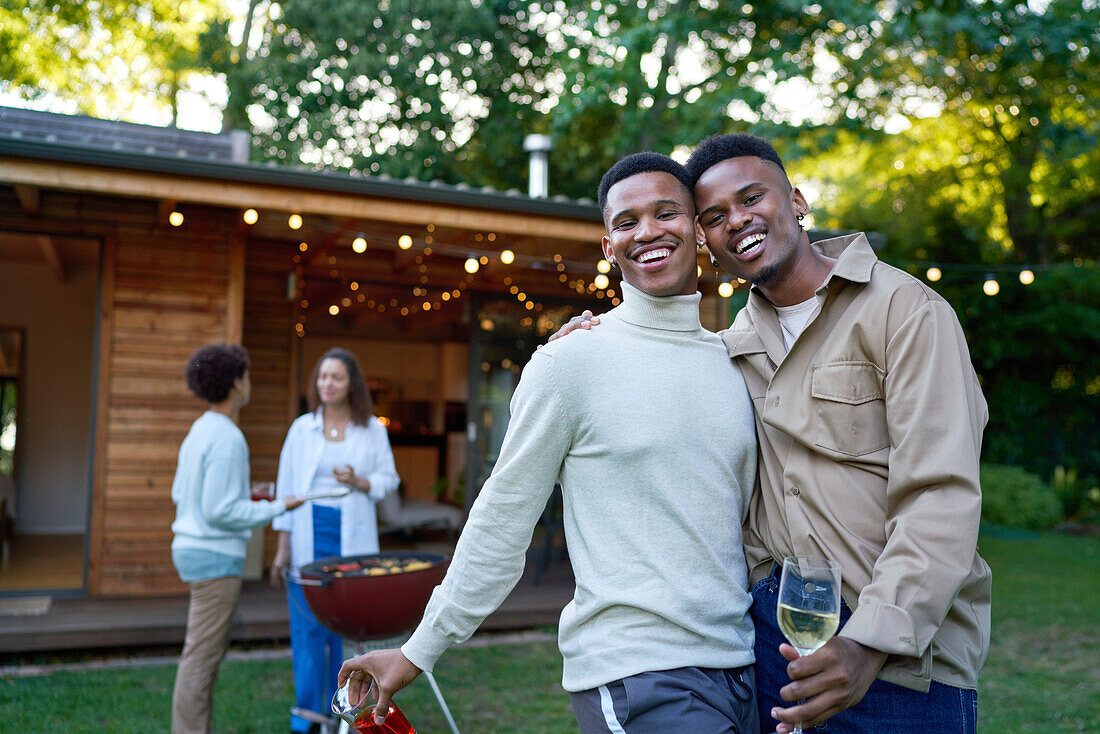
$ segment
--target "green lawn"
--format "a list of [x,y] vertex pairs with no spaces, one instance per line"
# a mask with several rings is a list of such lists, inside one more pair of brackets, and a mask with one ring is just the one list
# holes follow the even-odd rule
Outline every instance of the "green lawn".
[[993,625],[991,651],[980,679],[979,706],[980,732],[1100,732],[1100,623],[1095,615],[1100,603],[1100,538],[1086,538],[1052,534],[1020,538],[998,538],[985,534],[978,547],[993,569]]
[[[1100,731],[1100,639],[1092,613],[1100,599],[1100,539],[1053,535],[1008,538],[983,535],[980,551],[994,569],[994,621],[992,650],[982,678],[980,698],[980,732],[1067,732]],[[174,666],[153,666],[124,670],[60,672],[40,678],[0,678],[0,729],[9,734],[51,732],[110,734],[167,732]],[[567,697],[559,688],[561,665],[555,644],[539,642],[454,650],[443,657],[435,674],[465,734],[575,732]],[[288,660],[227,661],[218,680],[214,728],[218,733],[287,732],[287,712],[292,702],[292,684]],[[419,681],[398,696],[398,703],[421,734],[447,731],[426,682]]]

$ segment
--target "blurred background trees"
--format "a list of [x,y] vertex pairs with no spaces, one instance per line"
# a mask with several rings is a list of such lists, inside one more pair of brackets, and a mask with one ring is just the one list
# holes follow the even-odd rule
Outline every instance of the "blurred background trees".
[[[1100,279],[1094,266],[1100,244],[1100,118],[1100,3],[1090,0],[915,0],[911,2],[658,0],[325,0],[147,0],[143,2],[0,0],[0,94],[106,117],[169,123],[205,89],[213,112],[208,128],[249,128],[254,159],[499,189],[526,189],[527,163],[521,140],[532,132],[552,135],[550,194],[590,198],[603,170],[623,154],[647,148],[683,157],[695,142],[715,132],[750,131],[774,140],[793,179],[810,195],[817,228],[876,231],[886,238],[880,256],[925,279],[933,266],[943,275],[932,283],[959,311],[992,410],[984,454],[989,461],[1022,466],[1049,479],[1057,466],[1078,470],[1074,483],[1086,492],[1100,476],[1097,417],[1100,413]],[[987,275],[999,280],[1000,294],[987,297],[980,288]],[[1024,268],[1035,274],[1030,286],[1016,279]]]

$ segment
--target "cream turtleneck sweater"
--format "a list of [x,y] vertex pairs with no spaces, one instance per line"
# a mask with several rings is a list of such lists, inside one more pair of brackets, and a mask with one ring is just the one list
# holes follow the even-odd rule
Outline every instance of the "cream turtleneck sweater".
[[449,645],[469,637],[485,617],[497,608],[521,576],[532,533],[556,481],[563,487],[566,538],[576,580],[575,596],[560,616],[559,645],[564,658],[563,687],[576,692],[641,672],[691,666],[727,669],[753,663],[753,639],[741,530],[755,478],[757,452],[751,403],[741,375],[729,358],[721,339],[700,327],[699,296],[652,297],[623,283],[624,303],[601,317],[601,325],[552,342],[536,353],[526,367],[511,403],[511,418],[497,464],[474,504],[445,580],[434,592],[421,623],[402,651],[417,666],[428,671]]

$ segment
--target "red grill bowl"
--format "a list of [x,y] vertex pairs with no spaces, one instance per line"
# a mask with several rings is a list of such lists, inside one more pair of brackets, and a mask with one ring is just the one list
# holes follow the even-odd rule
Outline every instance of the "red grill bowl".
[[[443,554],[420,552],[389,552],[371,555],[323,558],[303,566],[291,581],[301,584],[310,609],[322,624],[345,639],[365,641],[396,637],[414,628],[421,618],[432,591],[444,577],[451,558]],[[365,575],[337,576],[322,569],[338,564],[355,562],[369,558],[394,559],[401,562],[416,560],[432,563],[431,567],[414,571],[374,576]]]

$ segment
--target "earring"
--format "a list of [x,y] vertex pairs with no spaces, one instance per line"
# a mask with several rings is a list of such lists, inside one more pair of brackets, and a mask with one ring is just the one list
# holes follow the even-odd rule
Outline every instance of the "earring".
[[804,231],[806,229],[802,223],[806,215],[806,212],[799,212],[797,216],[797,220],[799,223],[800,230]]
[[613,257],[615,256],[610,256],[608,259],[609,264],[613,266],[613,267],[617,267],[617,263],[615,258]]
[[719,264],[713,255],[710,255],[710,261],[713,267],[717,270],[719,269]]
[[699,250],[703,250],[706,244],[705,240],[699,240],[697,243],[697,247]]

